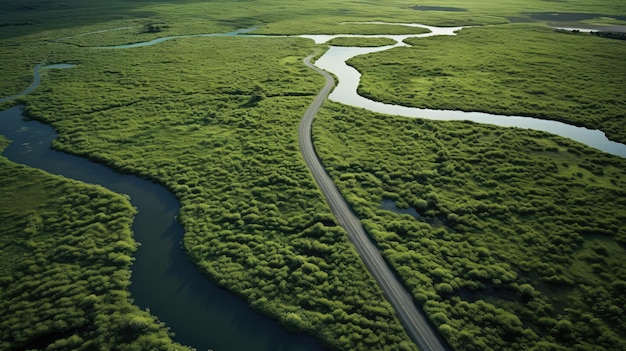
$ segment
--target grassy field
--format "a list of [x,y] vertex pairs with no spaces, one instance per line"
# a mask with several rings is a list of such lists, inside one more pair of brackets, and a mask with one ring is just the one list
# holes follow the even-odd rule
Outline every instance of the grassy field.
[[376,47],[381,46],[392,45],[397,44],[395,40],[388,38],[365,38],[343,37],[339,37],[330,40],[326,43],[329,45],[338,46],[361,47]]
[[[171,40],[158,46],[124,50],[100,50],[83,47],[144,41],[171,35],[224,32],[256,26],[258,33],[286,35],[324,33],[397,34],[414,28],[356,23],[366,21],[415,22],[437,25],[501,24],[526,12],[561,11],[624,14],[626,5],[615,1],[578,1],[558,2],[510,0],[496,4],[479,1],[439,1],[438,5],[467,9],[456,12],[415,10],[410,1],[181,1],[175,2],[30,1],[4,1],[0,6],[0,97],[16,94],[30,84],[33,66],[38,63],[75,62],[75,69],[45,71],[42,85],[32,94],[4,106],[25,102],[27,114],[53,125],[60,135],[53,146],[165,184],[182,202],[180,218],[186,230],[184,245],[190,256],[209,277],[245,298],[254,308],[281,321],[287,328],[314,334],[335,349],[411,350],[415,349],[323,201],[299,155],[296,130],[300,118],[324,81],[302,64],[302,58],[318,49],[309,40],[294,38],[195,38]],[[332,104],[314,129],[316,142],[325,162],[391,263],[455,349],[515,348],[558,349],[597,347],[618,349],[624,347],[624,266],[624,162],[550,135],[467,124],[392,119]],[[0,182],[3,195],[37,199],[22,207],[3,207],[2,255],[7,274],[2,284],[33,284],[45,280],[43,263],[68,257],[53,250],[33,253],[45,261],[28,261],[36,248],[63,246],[70,253],[81,246],[66,233],[85,230],[84,222],[72,219],[40,232],[34,247],[9,244],[5,235],[29,228],[24,212],[37,210],[45,224],[56,222],[51,213],[70,203],[80,203],[82,218],[89,218],[100,201],[84,199],[81,194],[105,194],[106,208],[117,221],[102,221],[102,245],[120,258],[116,270],[82,260],[71,261],[74,277],[58,277],[60,295],[68,295],[69,301],[39,296],[41,311],[28,307],[6,310],[17,329],[6,329],[11,350],[34,344],[44,335],[59,336],[57,350],[65,343],[100,344],[104,335],[125,335],[135,326],[128,348],[174,347],[163,327],[127,302],[127,261],[133,249],[129,229],[132,208],[109,192],[59,180],[7,162]],[[458,36],[415,42],[425,52],[440,44],[442,51],[431,62],[433,72],[450,64],[454,45],[467,50],[467,58],[454,63],[459,66],[480,55],[470,48],[477,43],[496,49],[512,43],[505,35],[524,34],[515,41],[554,68],[555,46],[566,49],[607,47],[604,54],[582,68],[575,65],[590,54],[576,50],[571,70],[585,72],[585,86],[596,86],[603,80],[618,85],[621,74],[604,75],[623,47],[605,39],[554,33],[535,26],[505,26],[468,29]],[[76,289],[86,273],[115,275],[115,283],[98,293],[112,296],[102,308],[70,310],[71,316],[57,323],[51,315],[91,294],[89,279]],[[399,207],[414,207],[423,214],[421,222],[378,209],[383,198],[393,200]],[[598,123],[609,132],[622,128],[619,119],[561,114],[579,123]],[[515,78],[527,82],[537,77],[524,67],[524,53],[517,51],[506,57],[521,63]],[[557,102],[536,110],[519,108],[521,114],[557,114]],[[28,304],[26,295],[5,289],[13,306]],[[467,68],[465,85],[481,81],[483,72]],[[405,49],[395,59],[404,65],[414,49]],[[145,33],[148,22],[163,27],[163,32]],[[121,232],[128,247],[108,242]],[[364,69],[366,79],[379,68],[375,61]],[[393,85],[412,75],[405,72],[387,84]],[[600,99],[613,111],[623,105]],[[535,103],[553,92],[529,96]],[[56,275],[67,262],[49,266]],[[505,96],[499,101],[513,106],[513,97]],[[27,323],[37,332],[19,333]],[[506,50],[485,57],[497,60]],[[609,90],[601,86],[599,98],[603,99]],[[542,81],[543,85],[560,88],[558,83]],[[498,66],[484,74],[498,75]],[[111,324],[133,327],[114,329]]]
[[[50,3],[37,0],[7,0],[0,4],[0,48],[0,66],[4,79],[0,80],[0,96],[13,95],[29,82],[31,67],[40,62],[51,62],[56,58],[55,54],[64,50],[58,45],[47,45],[52,41],[65,38],[62,42],[68,42],[80,45],[110,45],[149,40],[168,35],[226,32],[240,28],[258,27],[256,33],[267,34],[393,34],[410,31],[409,27],[389,26],[384,30],[377,25],[366,25],[353,22],[380,21],[407,23],[419,23],[447,26],[498,24],[507,23],[511,17],[529,19],[527,13],[560,11],[622,15],[626,14],[626,4],[613,0],[596,0],[592,2],[579,0],[554,3],[538,0],[525,1],[515,0],[500,1],[496,4],[479,0],[464,1],[460,6],[458,1],[446,0],[436,2],[443,7],[457,7],[467,10],[459,12],[414,10],[415,2],[399,0],[382,2],[368,1],[336,1],[324,0],[315,2],[268,0],[251,2],[247,1],[179,1],[172,3],[165,1],[129,1],[115,0],[106,2],[91,0],[84,1],[68,0]],[[163,32],[146,34],[145,25],[153,23],[163,27]],[[594,19],[605,24],[622,23],[609,17],[601,17]]]
[[[322,113],[314,127],[315,144],[324,164],[380,248],[455,350],[511,349],[579,349],[616,350],[625,348],[626,321],[623,312],[626,268],[623,258],[626,253],[626,161],[622,158],[604,155],[567,140],[532,131],[491,127],[469,123],[448,123],[381,116],[333,104]],[[419,218],[382,209],[382,200],[391,200],[400,208],[414,208],[420,214]]]
[[412,47],[404,47],[351,59],[350,64],[363,73],[359,94],[380,101],[402,105],[436,109],[458,109],[468,111],[480,111],[508,115],[524,115],[556,120],[603,131],[613,140],[626,142],[626,78],[626,68],[621,63],[626,53],[626,42],[598,37],[583,33],[575,34],[558,32],[539,25],[515,24],[511,25],[464,29],[455,37],[412,38],[406,40]]

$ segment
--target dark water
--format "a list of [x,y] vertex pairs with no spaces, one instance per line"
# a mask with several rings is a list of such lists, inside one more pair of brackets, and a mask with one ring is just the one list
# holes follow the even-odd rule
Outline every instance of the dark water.
[[14,142],[2,153],[10,160],[88,183],[99,184],[115,192],[130,195],[132,204],[139,209],[132,228],[136,239],[142,244],[135,255],[130,292],[136,304],[142,308],[147,308],[176,333],[175,341],[203,350],[212,349],[216,351],[223,350],[323,350],[321,342],[308,336],[287,332],[275,321],[262,316],[251,309],[242,299],[219,287],[203,276],[187,258],[179,244],[183,235],[183,228],[174,220],[180,205],[177,199],[162,186],[134,176],[119,174],[104,166],[85,159],[50,149],[50,143],[57,135],[50,126],[34,121],[25,121],[22,115],[22,105],[0,112],[0,133]]
[[616,19],[622,21],[626,21],[626,16],[619,16],[596,13],[579,13],[557,12],[542,12],[532,13],[526,12],[520,17],[506,17],[511,23],[530,22],[542,22],[554,27],[569,30],[578,30],[582,32],[588,32],[592,31],[603,32],[626,33],[626,26],[622,25],[596,24],[585,23],[586,20],[598,19],[603,17]]
[[396,203],[393,200],[389,199],[383,199],[381,205],[381,209],[387,210],[400,214],[406,214],[410,215],[416,219],[420,219],[420,215],[415,208],[411,207],[405,209],[397,207]]

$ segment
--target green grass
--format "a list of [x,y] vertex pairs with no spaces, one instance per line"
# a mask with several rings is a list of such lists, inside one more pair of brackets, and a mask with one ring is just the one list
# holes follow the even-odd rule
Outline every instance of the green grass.
[[[623,314],[626,267],[623,258],[626,253],[626,160],[602,154],[565,139],[527,130],[505,129],[464,122],[439,122],[388,117],[332,104],[318,118],[314,126],[315,144],[325,166],[380,248],[453,348],[467,350],[502,349],[580,349],[617,350],[625,347],[626,321]],[[392,200],[401,208],[415,208],[421,215],[420,219],[380,209],[383,198]]]
[[337,46],[360,47],[374,47],[392,45],[396,44],[395,40],[387,38],[363,38],[343,37],[339,37],[331,40],[326,43],[329,45]]
[[[0,157],[0,221],[0,313],[3,317],[0,323],[0,348],[6,350],[45,348],[49,350],[71,349],[76,350],[108,349],[125,350],[156,349],[187,350],[172,342],[166,328],[153,316],[130,304],[127,288],[130,283],[131,256],[137,246],[131,236],[130,227],[135,211],[125,198],[100,187],[69,180],[7,161],[4,157]],[[6,147],[6,139],[0,137],[0,150]]]
[[626,53],[626,42],[598,37],[583,33],[578,34],[564,33],[534,25],[518,24],[514,25],[464,29],[456,37],[415,38],[406,40],[411,46],[354,58],[349,62],[363,74],[359,93],[372,99],[391,103],[424,108],[478,111],[509,115],[523,115],[555,120],[604,131],[609,138],[626,143],[626,89],[626,70],[621,63]]
[[[178,1],[174,4],[164,1],[130,1],[116,0],[104,2],[93,0],[84,1],[68,0],[48,4],[38,1],[6,0],[0,6],[0,68],[4,77],[0,82],[0,96],[12,95],[22,90],[30,82],[32,66],[42,62],[53,62],[64,49],[59,42],[50,46],[49,41],[89,33],[63,41],[86,46],[120,44],[143,41],[169,35],[227,32],[239,28],[258,26],[257,33],[266,34],[405,34],[414,29],[397,26],[367,25],[353,22],[376,21],[386,21],[396,23],[419,23],[448,26],[499,24],[508,22],[507,17],[520,17],[526,12],[548,12],[552,11],[587,12],[621,15],[626,14],[626,5],[612,0],[553,2],[538,0],[511,0],[495,3],[478,0],[465,1],[461,4],[456,1],[439,1],[436,5],[466,8],[467,12],[419,11],[411,9],[416,3],[400,0],[382,2],[368,1],[334,1],[326,0],[313,2],[269,0],[257,1]],[[143,33],[143,26],[148,23],[162,23],[168,26],[162,33]],[[94,33],[100,31],[125,27],[131,27],[123,30]]]
[[14,38],[29,35],[44,37],[62,32],[68,35],[131,25],[143,25],[147,22],[167,23],[176,34],[184,32],[213,31],[218,27],[226,28],[243,27],[258,24],[266,26],[268,31],[283,34],[299,34],[308,33],[312,30],[332,30],[339,22],[363,21],[420,22],[435,25],[481,25],[507,22],[507,18],[513,16],[519,17],[528,12],[569,12],[598,13],[610,15],[623,15],[626,11],[626,5],[619,1],[611,0],[552,2],[537,0],[508,0],[495,3],[478,0],[459,1],[455,0],[436,1],[438,6],[464,8],[466,12],[422,11],[413,10],[414,1],[396,0],[382,2],[346,0],[340,1],[322,0],[313,2],[272,0],[250,1],[201,1],[191,0],[171,2],[167,1],[132,1],[114,0],[105,2],[94,0],[67,0],[49,3],[33,0],[5,0],[0,7],[3,13],[0,17],[0,38]]

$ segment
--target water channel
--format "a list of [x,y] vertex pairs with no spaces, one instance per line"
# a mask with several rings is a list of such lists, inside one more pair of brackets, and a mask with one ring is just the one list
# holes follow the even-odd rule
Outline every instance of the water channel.
[[[130,195],[132,203],[139,211],[133,225],[135,239],[143,244],[136,253],[130,290],[136,304],[143,308],[148,308],[176,333],[175,341],[204,350],[319,350],[324,349],[319,341],[304,335],[288,333],[276,322],[256,313],[241,299],[211,282],[189,261],[180,246],[184,229],[174,220],[180,205],[171,193],[161,186],[134,176],[118,174],[106,167],[81,158],[50,149],[50,143],[57,136],[51,127],[34,121],[25,121],[22,115],[22,105],[0,112],[0,133],[14,142],[2,154],[11,160],[88,183],[100,184],[116,192]],[[502,116],[472,112],[420,109],[380,103],[359,96],[356,91],[361,76],[344,62],[354,56],[381,51],[404,45],[401,40],[408,37],[422,37],[436,35],[453,35],[462,28],[440,28],[413,24],[412,26],[427,28],[431,33],[413,35],[375,35],[397,40],[395,45],[371,48],[332,47],[316,62],[317,66],[334,74],[340,82],[328,98],[332,100],[382,113],[441,120],[467,120],[507,127],[517,127],[545,131],[572,139],[612,154],[626,157],[626,145],[609,141],[601,131],[571,126],[564,123],[517,116]],[[107,48],[123,49],[154,45],[167,40],[186,37],[240,35],[251,30],[242,30],[229,33],[169,37],[147,42]],[[40,82],[40,69],[68,68],[72,65],[61,65],[35,67],[33,84],[20,94],[0,99],[0,104],[31,92]],[[301,37],[312,39],[318,44],[339,36],[307,35]]]
[[[613,155],[626,157],[626,145],[609,140],[602,131],[579,127],[560,122],[529,117],[497,115],[478,112],[470,112],[451,110],[438,110],[417,108],[387,104],[365,98],[357,93],[361,75],[356,69],[347,65],[346,61],[356,56],[387,50],[397,47],[408,46],[401,41],[408,37],[424,37],[438,35],[452,35],[463,27],[448,27],[444,28],[418,25],[412,25],[430,29],[430,33],[406,36],[388,35],[377,37],[386,37],[396,40],[397,44],[388,46],[360,48],[350,47],[332,47],[321,57],[315,62],[316,66],[329,72],[337,77],[338,84],[329,97],[330,100],[380,113],[433,120],[460,121],[464,120],[504,127],[514,127],[542,131],[568,138]],[[324,43],[337,36],[304,36],[316,41],[316,43]]]
[[[379,47],[343,47],[331,46],[314,64],[336,76],[338,81],[336,86],[329,96],[330,100],[380,113],[416,118],[452,121],[468,121],[505,127],[515,127],[546,132],[568,138],[608,153],[622,157],[626,157],[626,145],[609,140],[602,131],[579,127],[556,121],[520,116],[497,115],[488,113],[451,110],[438,110],[417,108],[381,103],[358,95],[357,90],[361,75],[356,69],[347,65],[346,61],[356,56],[383,51],[402,46],[409,46],[402,41],[408,38],[436,36],[450,36],[466,27],[437,27],[414,23],[365,22],[365,23],[414,27],[427,29],[429,33],[417,34],[393,35],[353,35],[349,34],[321,35],[299,35],[298,37],[314,40],[316,44],[323,44],[334,38],[341,37],[367,37],[389,38],[395,40],[397,44]],[[249,33],[254,32],[255,26],[226,33],[201,34],[164,37],[150,41],[115,46],[97,47],[97,49],[128,49],[155,45],[166,41],[180,38],[218,36],[233,36],[242,35],[258,37],[272,37],[265,35],[254,35]]]
[[[24,106],[16,106],[0,112],[0,135],[4,135],[12,142],[2,155],[15,162],[88,183],[98,184],[118,193],[129,195],[132,203],[138,210],[132,226],[134,237],[141,245],[135,254],[130,290],[131,296],[139,307],[148,308],[176,334],[175,341],[202,350],[249,350],[268,351],[281,350],[312,351],[325,350],[320,341],[306,335],[287,332],[278,322],[265,317],[252,310],[244,300],[226,290],[219,287],[200,272],[188,259],[180,245],[183,235],[183,228],[175,219],[181,204],[165,187],[135,176],[119,174],[107,167],[79,157],[50,149],[51,142],[58,136],[51,126],[39,122],[26,120],[22,113]],[[34,69],[35,82],[40,82],[39,69],[68,68],[72,65],[51,65]],[[15,97],[24,95],[35,89],[36,83]]]
[[62,63],[60,64],[45,65],[40,64],[35,66],[33,74],[33,81],[30,86],[29,86],[23,91],[17,94],[8,97],[0,98],[0,103],[7,102],[28,94],[32,92],[41,82],[41,71],[49,69],[62,69],[71,68],[75,65]]

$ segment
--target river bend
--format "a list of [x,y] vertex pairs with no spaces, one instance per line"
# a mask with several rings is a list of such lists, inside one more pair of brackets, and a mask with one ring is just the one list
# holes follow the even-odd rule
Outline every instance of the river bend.
[[[197,269],[180,246],[184,232],[182,227],[175,219],[181,204],[165,187],[132,175],[122,175],[105,166],[86,159],[51,149],[50,144],[57,136],[51,126],[35,121],[27,121],[22,112],[24,106],[16,106],[0,112],[0,133],[13,142],[1,153],[10,160],[68,178],[103,186],[117,193],[129,195],[131,204],[139,210],[132,223],[133,238],[142,244],[135,253],[129,290],[135,304],[142,308],[147,308],[175,333],[174,341],[202,350],[212,349],[216,351],[245,350],[272,351],[276,350],[317,351],[324,349],[320,341],[306,335],[287,332],[278,322],[261,315],[250,308],[246,301],[218,286]],[[6,99],[8,101],[24,95],[35,89],[41,80],[39,69],[68,68],[72,65],[38,66],[34,73],[34,83],[22,93]]]
[[[384,37],[396,40],[397,44],[380,47],[368,47],[364,48],[332,46],[326,53],[315,62],[316,66],[333,74],[338,80],[338,84],[329,96],[330,100],[380,113],[416,118],[451,121],[461,121],[465,120],[504,127],[515,127],[546,132],[573,140],[607,153],[626,158],[626,145],[609,140],[602,131],[579,127],[560,122],[530,117],[501,115],[478,112],[469,112],[453,110],[445,110],[423,109],[383,103],[366,98],[357,93],[361,75],[357,70],[347,64],[346,61],[356,56],[383,51],[393,48],[407,45],[401,41],[408,37],[424,37],[440,35],[453,35],[464,27],[436,27],[413,24],[412,26],[422,27],[430,30],[430,33],[414,35],[381,35],[376,37]],[[339,35],[327,36],[303,36],[315,40],[316,43],[324,43]]]
[[[575,126],[561,122],[524,116],[500,115],[478,112],[469,112],[454,110],[444,110],[424,109],[388,104],[368,99],[359,95],[357,91],[361,75],[356,69],[347,65],[346,61],[356,56],[382,51],[401,46],[409,46],[402,41],[408,38],[417,38],[435,36],[450,36],[467,27],[437,27],[414,23],[365,22],[372,24],[381,24],[422,28],[429,30],[429,33],[396,35],[361,35],[345,34],[323,35],[298,35],[298,37],[314,40],[316,44],[323,44],[334,38],[341,37],[370,37],[389,38],[396,41],[397,44],[379,47],[343,47],[331,46],[314,64],[318,67],[331,73],[338,79],[338,84],[329,96],[330,100],[380,113],[423,119],[455,121],[468,121],[505,127],[515,127],[546,132],[573,140],[607,153],[626,158],[626,145],[609,140],[602,131]],[[237,36],[241,35],[259,37],[275,37],[277,36],[249,34],[257,28],[251,27],[224,33],[196,34],[164,37],[149,41],[114,46],[92,47],[96,49],[126,49],[143,47],[155,45],[170,40],[182,38],[226,36]]]

